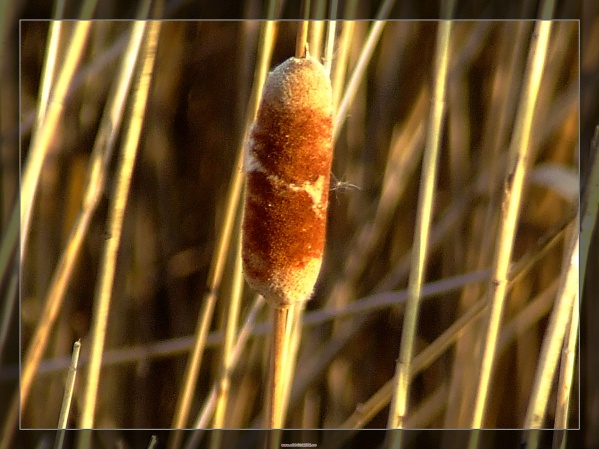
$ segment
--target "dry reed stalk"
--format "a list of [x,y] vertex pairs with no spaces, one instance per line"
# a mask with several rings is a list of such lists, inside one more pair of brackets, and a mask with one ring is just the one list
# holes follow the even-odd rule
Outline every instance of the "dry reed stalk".
[[[62,26],[60,22],[52,22],[51,38],[48,44],[47,62],[45,66],[40,100],[44,100],[48,103],[48,107],[43,103],[37,115],[37,122],[30,148],[30,152],[24,172],[21,186],[20,220],[21,224],[20,251],[22,264],[29,235],[32,211],[39,183],[41,171],[58,127],[56,127],[62,115],[68,89],[76,69],[81,61],[91,26],[90,20],[98,0],[87,0],[82,3],[80,17],[84,20],[77,22],[65,54],[61,70],[53,83],[55,62],[59,31]],[[57,4],[55,11],[57,16],[62,13],[63,6]],[[49,89],[54,84],[51,95]]]
[[[549,403],[549,398],[560,354],[560,350],[563,346],[568,325],[572,321],[574,302],[578,297],[578,288],[579,268],[578,264],[579,256],[579,242],[578,233],[574,232],[568,248],[568,257],[569,263],[564,263],[560,287],[542,347],[532,392],[523,427],[530,428],[542,428]],[[535,448],[534,443],[529,440],[530,447]]]
[[[429,366],[454,342],[458,339],[466,326],[470,326],[479,319],[486,306],[485,301],[479,301],[470,307],[466,313],[414,359],[412,377],[416,375]],[[544,292],[524,309],[510,322],[505,326],[498,341],[498,353],[504,351],[515,338],[536,323],[550,311],[552,296],[557,292],[557,281],[554,281]],[[556,228],[553,232],[540,239],[535,248],[533,248],[511,267],[510,274],[510,285],[528,272],[543,256],[550,249],[560,242],[566,229],[565,225]],[[358,408],[340,427],[345,428],[361,428],[390,401],[393,383],[391,379],[367,401]],[[569,223],[573,220],[571,216],[564,222]],[[423,290],[423,296],[427,296],[426,286]]]
[[[50,143],[52,136],[62,112],[62,103],[66,94],[68,85],[79,62],[89,29],[89,25],[83,25],[74,32],[73,39],[65,54],[65,63],[58,77],[59,82],[55,87],[52,95],[54,102],[50,110],[49,119],[50,127],[38,121],[34,136],[31,143],[31,150],[23,176],[23,183],[20,197],[21,201],[14,206],[7,234],[2,240],[0,251],[0,279],[3,279],[16,243],[20,235],[20,265],[25,255],[24,250],[34,201],[40,174]],[[0,438],[0,448],[4,449],[9,445],[18,418],[19,400],[19,393],[15,392],[9,408],[9,412],[4,424]],[[43,86],[49,86],[49,80],[53,77],[52,62],[55,58],[57,38],[47,45],[49,51],[45,65],[43,81]],[[47,116],[43,113],[39,113],[36,117],[40,120]],[[58,24],[51,33],[56,37]],[[40,91],[45,94],[49,88],[44,87]]]
[[[385,20],[394,4],[394,0],[387,0],[380,5],[376,16],[377,20],[370,25],[366,39],[362,43],[353,32],[357,27],[353,22],[344,22],[340,41],[338,57],[333,61],[334,93],[335,114],[333,136],[334,142],[338,139],[350,109],[360,103],[364,98],[359,96],[364,94],[368,68],[387,22]],[[327,299],[327,303],[338,308],[344,308],[349,298],[353,296],[352,289],[347,287],[350,279],[344,278],[348,283],[341,282],[336,284],[332,294]],[[344,82],[345,75],[351,55],[351,36],[361,44],[356,50],[358,56],[348,81]],[[333,365],[330,370],[329,377],[337,379],[331,382],[336,385],[344,385],[343,377],[345,376],[342,365]],[[353,253],[346,265],[357,267],[356,271],[361,272],[366,266],[367,258],[362,259]],[[332,334],[343,332],[340,328],[341,323],[335,322]],[[348,11],[354,12],[357,4],[350,1],[347,5]],[[336,407],[331,407],[327,412],[336,415]],[[319,341],[312,341],[311,345],[319,345]],[[355,125],[362,126],[358,118]],[[332,392],[334,396],[340,392]],[[359,262],[353,266],[352,262]],[[324,426],[328,426],[326,419]],[[367,226],[364,231],[369,231]],[[374,236],[374,231],[369,235]],[[365,28],[358,28],[360,31]]]
[[71,364],[69,368],[63,399],[58,425],[59,432],[57,433],[57,437],[55,441],[54,449],[62,449],[64,440],[65,433],[64,429],[67,429],[68,420],[75,383],[81,345],[80,341],[74,342]]
[[157,437],[154,435],[152,435],[150,442],[148,446],[148,449],[154,449],[158,441]]
[[[212,388],[203,406],[194,422],[194,428],[199,429],[206,429],[217,404],[219,391],[223,379],[228,379],[231,375],[234,368],[238,361],[255,325],[256,316],[262,307],[265,299],[260,295],[257,295],[241,329],[226,365],[218,380]],[[185,446],[185,449],[193,449],[197,447],[203,435],[202,431],[198,430],[192,434]]]
[[327,25],[326,32],[326,42],[324,58],[324,66],[327,73],[330,78],[334,50],[336,33],[338,0],[331,0],[331,10],[329,16],[329,21]]
[[347,21],[341,23],[341,32],[340,36],[337,40],[337,58],[331,61],[332,67],[333,103],[334,110],[337,110],[340,99],[343,92],[343,87],[349,59],[349,55],[351,40],[355,26],[355,21]]
[[[495,193],[500,181],[497,174],[501,172],[501,156],[500,151],[503,145],[509,122],[514,113],[516,93],[519,83],[518,75],[521,70],[519,63],[520,57],[525,48],[525,37],[526,23],[520,22],[516,24],[505,24],[501,31],[503,35],[498,59],[506,62],[498,65],[508,68],[494,72],[492,105],[499,103],[499,107],[490,107],[488,124],[484,132],[484,140],[490,149],[486,158],[486,162],[490,168],[485,188],[490,200],[476,208],[474,213],[475,221],[481,223],[478,227],[472,244],[467,250],[466,258],[474,261],[474,268],[488,267],[491,261],[493,240],[497,221],[498,207]],[[444,424],[446,428],[467,426],[467,416],[473,402],[475,390],[467,387],[474,382],[472,370],[468,368],[475,363],[476,351],[472,350],[478,338],[480,323],[466,331],[455,346],[456,357],[452,369],[450,389],[450,397]],[[465,289],[461,295],[460,308],[465,311],[478,300],[483,291],[483,286],[473,285]],[[514,33],[513,25],[517,27]]]
[[[233,277],[231,297],[226,315],[225,330],[225,338],[222,352],[220,369],[222,373],[218,390],[218,396],[216,408],[213,420],[213,428],[220,428],[224,427],[229,391],[229,387],[230,377],[227,372],[232,365],[231,359],[237,332],[237,323],[240,311],[242,292],[243,294],[243,279],[241,259],[241,241],[238,239]],[[220,444],[214,442],[211,447],[217,448]]]
[[551,26],[551,22],[538,22],[535,28],[530,50],[523,93],[516,118],[516,126],[510,148],[511,159],[508,165],[508,175],[506,179],[504,195],[502,203],[500,228],[498,233],[493,264],[494,273],[489,295],[492,304],[487,323],[480,370],[471,422],[471,428],[480,428],[483,424],[489,385],[495,354],[497,337],[504,307],[508,273],[518,217],[524,178],[527,168],[532,120],[544,65]]
[[[227,194],[225,218],[218,240],[217,248],[212,259],[210,273],[208,281],[208,292],[204,297],[196,328],[194,346],[189,358],[175,413],[171,428],[182,428],[186,427],[193,391],[198,377],[201,360],[218,290],[222,279],[226,254],[230,243],[235,213],[239,203],[243,179],[241,170],[245,137],[239,147]],[[246,133],[256,113],[263,84],[272,54],[276,29],[276,23],[272,21],[266,21],[262,30],[259,47],[260,49],[248,111],[246,118]],[[182,436],[180,432],[173,432],[168,444],[169,449],[175,449],[180,446]],[[274,17],[276,5],[276,1],[269,1],[268,12],[268,17]]]
[[570,403],[575,369],[574,365],[577,358],[576,349],[578,341],[579,319],[580,319],[579,306],[579,295],[577,291],[574,300],[572,315],[568,332],[568,336],[564,343],[560,371],[560,376],[558,386],[558,400],[554,426],[553,449],[566,449],[568,431],[562,429],[567,429],[570,409]]
[[[91,21],[81,21],[76,23],[68,48],[65,53],[63,64],[52,92],[47,110],[42,114],[38,114],[38,118],[44,120],[37,125],[33,136],[29,155],[23,176],[21,191],[21,230],[20,251],[22,255],[21,260],[23,260],[31,221],[31,216],[41,171],[55,133],[63,110],[65,99],[75,71],[81,60],[91,25]],[[52,78],[52,73],[46,73],[47,78]],[[51,54],[49,59],[53,59]]]
[[352,74],[344,90],[344,93],[339,102],[339,106],[335,110],[336,115],[334,121],[333,140],[336,141],[342,126],[347,116],[350,105],[352,104],[359,86],[363,79],[370,60],[386,23],[385,21],[394,3],[394,0],[386,0],[381,6],[377,14],[377,19],[372,25],[365,43],[360,52],[360,56]]
[[596,126],[594,135],[591,146],[594,155],[585,196],[581,201],[580,236],[581,241],[580,246],[581,279],[585,279],[586,273],[586,268],[590,246],[597,219],[599,210],[599,125]]
[[558,403],[557,403],[554,429],[564,429],[568,427],[568,422],[571,396],[573,384],[573,378],[575,370],[576,352],[577,345],[580,313],[579,306],[579,294],[576,290],[573,300],[573,310],[569,325],[567,329],[567,338],[565,339],[562,351],[560,365],[560,375],[558,385]]
[[[449,57],[449,42],[451,31],[451,21],[446,20],[439,23],[435,57],[434,74],[435,80],[430,113],[430,121],[428,130],[421,178],[418,209],[414,238],[415,249],[412,255],[412,266],[409,281],[409,296],[405,310],[399,358],[397,362],[394,394],[389,415],[388,428],[402,428],[407,409],[412,358],[423,279],[428,248],[428,243],[436,178],[445,108],[447,69]],[[392,447],[400,448],[402,432],[395,432],[392,442]],[[446,16],[451,17],[451,7]]]
[[139,52],[143,31],[139,26],[132,34],[129,47],[126,53],[116,87],[112,97],[113,101],[107,104],[97,138],[95,142],[82,206],[83,210],[73,227],[72,231],[49,287],[44,309],[33,338],[24,360],[21,381],[21,407],[25,406],[35,372],[38,367],[56,318],[61,308],[66,290],[82,246],[84,237],[88,231],[92,216],[101,198],[106,180],[106,170],[123,116],[125,99],[129,89],[136,59]]
[[[93,157],[89,173],[83,205],[83,210],[74,227],[61,258],[56,268],[44,305],[44,309],[23,363],[23,370],[21,379],[20,398],[21,407],[25,406],[33,380],[34,375],[37,370],[55,320],[61,308],[63,298],[83,241],[88,229],[92,215],[101,197],[106,177],[105,171],[111,152],[111,146],[114,142],[115,135],[118,131],[124,107],[124,99],[127,94],[134,64],[141,40],[141,32],[136,37],[132,38],[117,83],[112,102],[107,103],[101,127],[94,145]],[[13,413],[6,422],[6,426],[13,426],[17,415]],[[18,391],[12,404],[18,404]]]
[[[149,92],[161,22],[157,21],[137,22],[133,26],[141,26],[145,32],[146,41],[144,42],[143,59],[139,61],[139,72],[133,95],[133,106],[123,146],[123,152],[119,167],[114,200],[112,204],[109,225],[109,238],[104,249],[101,275],[95,295],[94,310],[90,359],[87,369],[83,409],[79,421],[79,427],[83,429],[93,428],[101,365],[101,360],[104,348],[108,315],[116,266],[117,254],[119,247],[123,221],[131,184],[132,173],[134,168],[145,111]],[[90,433],[84,432],[79,442],[80,447],[86,445],[86,439]]]
[[[479,301],[432,343],[414,358],[411,377],[416,376],[429,366],[453,344],[457,341],[466,326],[470,326],[477,320],[481,318],[487,304],[483,301]],[[557,291],[558,285],[556,280],[552,285],[549,286],[510,322],[502,330],[498,343],[498,355],[506,350],[515,339],[549,313],[552,303],[552,298]],[[361,429],[378,413],[389,404],[391,399],[395,380],[391,379],[364,403],[359,406],[356,411],[339,427],[345,429]],[[335,447],[340,447],[344,440],[352,436],[349,431],[337,442]],[[421,427],[413,425],[414,414],[407,419],[406,428]]]

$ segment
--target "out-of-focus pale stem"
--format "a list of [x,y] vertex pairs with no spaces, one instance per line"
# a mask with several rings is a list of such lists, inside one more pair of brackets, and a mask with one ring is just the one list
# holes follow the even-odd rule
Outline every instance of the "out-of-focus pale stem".
[[[260,49],[246,119],[244,135],[240,143],[229,186],[225,209],[225,218],[219,235],[208,278],[208,291],[204,296],[196,327],[194,345],[190,354],[179,396],[171,428],[184,428],[187,422],[194,388],[199,373],[199,369],[216,299],[217,292],[222,280],[226,256],[229,246],[233,229],[235,213],[238,207],[243,181],[243,172],[242,167],[245,144],[248,132],[256,114],[258,107],[263,85],[268,72],[274,46],[274,39],[276,32],[276,22],[272,20],[266,20],[263,25],[259,45]],[[173,432],[168,444],[168,449],[176,449],[181,445],[182,432]],[[273,18],[276,11],[277,1],[271,0],[268,6],[268,17]]]
[[[261,295],[257,295],[241,329],[225,370],[220,377],[230,377],[231,374],[240,357],[255,326],[255,321],[257,314],[261,309],[265,301]],[[218,388],[221,380],[220,378],[212,388],[205,402],[194,423],[193,427],[198,430],[193,433],[185,446],[185,449],[195,449],[199,444],[202,434],[201,430],[206,428],[214,410],[216,405]]]
[[[134,27],[139,26],[143,27],[148,31],[145,36],[144,57],[140,64],[140,71],[134,91],[133,107],[124,142],[122,157],[118,169],[114,199],[110,209],[109,230],[110,237],[106,242],[101,267],[100,277],[95,294],[90,357],[85,385],[83,406],[79,423],[79,427],[83,429],[94,427],[95,407],[97,399],[102,356],[104,348],[107,323],[117,258],[125,210],[128,201],[132,175],[138,151],[140,138],[149,92],[161,22],[156,20],[149,22],[135,22]],[[85,446],[85,441],[80,439],[80,447]]]
[[[493,278],[489,288],[491,308],[487,321],[473,411],[470,424],[470,428],[480,428],[483,424],[490,381],[496,353],[496,344],[505,302],[508,272],[517,226],[525,176],[528,165],[530,143],[533,118],[545,62],[551,26],[551,22],[537,22],[532,38],[523,90],[515,121],[515,128],[510,147],[509,173],[506,178],[502,203],[500,225],[493,260]],[[470,447],[476,447],[478,434],[473,432]]]
[[326,36],[326,44],[324,58],[324,65],[327,72],[330,77],[333,55],[334,51],[336,28],[337,23],[336,18],[337,14],[338,0],[331,0],[331,9],[327,25]]
[[[76,69],[81,61],[91,26],[92,21],[77,21],[74,26],[74,30],[64,57],[62,68],[57,76],[55,87],[49,96],[48,105],[42,117],[43,121],[37,124],[31,143],[22,179],[20,200],[21,208],[21,235],[20,244],[21,266],[24,258],[31,220],[31,215],[41,171],[62,114],[67,93]],[[45,75],[51,76],[50,72]]]
[[[440,144],[445,108],[446,85],[449,54],[449,42],[452,23],[448,19],[439,23],[436,52],[435,57],[434,90],[430,112],[430,124],[428,129],[420,187],[417,216],[414,237],[414,248],[412,252],[412,261],[408,289],[409,294],[404,317],[400,352],[396,368],[394,393],[389,414],[388,425],[390,429],[403,428],[406,413],[409,394],[409,383],[419,307],[421,300],[422,282],[424,278],[425,266],[433,203]],[[399,448],[401,444],[401,432],[393,432],[392,447]]]
[[[239,238],[236,247],[235,263],[232,284],[232,290],[228,307],[226,312],[225,333],[225,338],[223,346],[221,362],[221,375],[218,384],[218,394],[216,408],[213,421],[213,427],[217,429],[224,427],[226,412],[228,404],[229,393],[230,375],[228,368],[231,364],[231,359],[235,341],[242,296],[244,281],[242,270],[241,245],[241,238]],[[221,444],[222,433],[216,431],[211,442],[211,448],[218,449]]]
[[561,288],[558,294],[541,350],[532,392],[523,427],[528,428],[541,428],[544,420],[549,402],[549,397],[556,371],[559,357],[568,325],[572,318],[573,306],[578,293],[579,265],[579,240],[578,235],[575,231],[576,238],[570,252],[570,260],[563,271]]
[[360,56],[348,83],[338,107],[334,121],[333,140],[336,141],[342,125],[347,115],[349,108],[353,101],[357,92],[359,85],[363,78],[377,43],[384,28],[386,19],[394,3],[394,0],[386,0],[381,6],[377,14],[374,22],[362,49]]

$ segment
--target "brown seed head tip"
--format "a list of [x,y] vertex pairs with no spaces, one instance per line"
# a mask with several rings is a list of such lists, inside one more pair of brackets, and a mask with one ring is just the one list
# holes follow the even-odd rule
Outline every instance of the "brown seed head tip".
[[247,178],[242,240],[242,254],[245,277],[250,285],[275,305],[282,306],[305,301],[310,298],[320,270],[325,242],[330,167],[332,159],[332,91],[330,81],[323,66],[317,60],[306,58],[290,58],[270,73],[265,84],[259,110],[248,139],[245,158]]

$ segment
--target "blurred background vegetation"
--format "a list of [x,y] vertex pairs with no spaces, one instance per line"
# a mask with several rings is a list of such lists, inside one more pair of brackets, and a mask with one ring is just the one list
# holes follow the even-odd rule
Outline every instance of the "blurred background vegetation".
[[[125,219],[114,284],[96,418],[98,427],[169,428],[219,233],[222,229],[227,190],[243,135],[258,52],[260,21],[174,21],[162,25],[148,104]],[[427,123],[436,23],[415,21],[387,23],[335,146],[326,258],[313,300],[308,305],[301,345],[287,426],[297,428],[340,428],[393,377],[401,333],[402,308],[396,304],[407,284],[425,129]],[[490,267],[506,160],[533,22],[455,22],[452,36],[446,124],[443,138],[426,283],[439,282],[463,275],[461,286],[428,299],[421,310],[415,354],[427,348],[480,298],[489,279],[479,272]],[[556,17],[582,17],[581,21],[555,23],[533,129],[533,155],[513,255],[515,262],[541,254],[511,288],[503,323],[516,319],[536,297],[554,293],[538,305],[537,316],[515,334],[500,357],[495,370],[485,427],[521,428],[565,250],[563,229],[572,221],[578,201],[578,165],[583,194],[593,131],[598,122],[599,51],[589,43],[599,40],[598,6],[590,2],[557,2]],[[6,326],[0,362],[0,403],[9,404],[17,380],[18,342],[27,350],[59,259],[81,207],[93,144],[129,32],[128,22],[95,22],[42,171],[20,283],[20,309],[2,310]],[[91,223],[21,420],[24,428],[56,427],[73,341],[82,339],[82,364],[88,355],[90,322],[122,134],[108,166],[106,188]],[[3,60],[13,59],[20,50],[20,66],[2,64],[2,106],[1,225],[5,233],[18,197],[18,162],[25,163],[34,125],[49,29],[48,21],[9,22],[10,17],[51,17],[52,4],[5,5]],[[420,413],[414,427],[441,428],[461,427],[472,367],[458,355],[476,351],[477,336],[472,329],[416,377],[409,408]],[[226,427],[253,427],[261,410],[268,343],[265,328],[258,326],[233,373]],[[192,407],[194,417],[219,374],[222,334],[233,282],[235,244],[231,245]],[[599,396],[591,383],[598,363],[584,356],[572,396],[570,427],[598,421]],[[222,1],[211,10],[181,1],[165,4],[167,17],[263,17],[264,7],[255,1],[237,9]],[[599,259],[591,249],[582,306],[582,351],[595,346],[599,335],[591,320],[599,314],[592,301]],[[278,27],[271,67],[294,53],[296,22],[284,22]],[[398,2],[389,17],[435,18],[439,7],[431,2],[419,10],[410,2]],[[353,23],[347,76],[358,58],[372,22]],[[457,18],[502,17],[495,7],[457,1]],[[370,299],[394,298],[394,302],[346,317],[341,313]],[[136,12],[120,10],[116,3],[103,2],[93,17],[132,17]],[[373,18],[377,8],[351,7],[340,1],[344,17]],[[386,404],[361,425],[367,428],[385,428],[388,410]],[[15,294],[8,266],[0,286],[3,299]],[[536,3],[526,2],[509,17],[535,17]],[[77,385],[69,426],[76,426],[82,392]],[[253,294],[246,289],[240,317],[246,316]],[[545,251],[541,239],[558,234],[558,242]],[[77,17],[78,6],[68,3],[64,17]],[[340,316],[319,320],[333,306]],[[282,17],[295,17],[289,4],[281,11]],[[63,36],[68,36],[74,24],[66,23]],[[589,433],[585,446],[599,442]],[[259,322],[267,321],[267,310],[260,311]],[[554,410],[550,410],[546,425],[551,426]],[[446,439],[443,447],[458,447]]]

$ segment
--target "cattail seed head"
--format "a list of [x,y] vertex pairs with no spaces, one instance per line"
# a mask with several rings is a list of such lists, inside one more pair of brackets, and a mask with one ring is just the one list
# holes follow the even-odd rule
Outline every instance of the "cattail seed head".
[[320,270],[324,250],[330,171],[332,156],[332,92],[330,80],[323,66],[314,59],[292,57],[274,69],[267,78],[255,122],[248,138],[244,166],[247,176],[247,184],[244,215],[242,260],[246,279],[253,288],[278,307],[309,300]]

